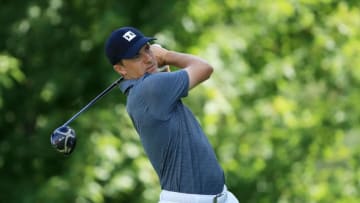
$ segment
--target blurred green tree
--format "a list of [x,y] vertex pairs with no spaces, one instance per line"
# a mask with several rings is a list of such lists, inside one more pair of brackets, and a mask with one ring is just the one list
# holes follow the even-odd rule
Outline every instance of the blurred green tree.
[[213,77],[200,87],[193,90],[185,101],[196,113],[217,153],[220,161],[226,172],[227,184],[242,202],[258,203],[315,202],[358,202],[360,198],[359,106],[360,58],[360,6],[358,1],[344,0],[300,0],[248,1],[244,0],[148,1],[85,1],[81,0],[67,1],[60,0],[36,1],[4,0],[0,9],[0,101],[0,200],[6,202],[95,202],[157,202],[159,191],[158,180],[146,157],[124,108],[125,97],[117,91],[108,95],[71,124],[78,134],[78,147],[70,157],[63,157],[50,147],[49,139],[50,133],[118,77],[103,55],[103,43],[111,30],[124,25],[131,25],[139,28],[148,35],[155,35],[159,43],[168,48],[200,55],[210,61],[216,67]]

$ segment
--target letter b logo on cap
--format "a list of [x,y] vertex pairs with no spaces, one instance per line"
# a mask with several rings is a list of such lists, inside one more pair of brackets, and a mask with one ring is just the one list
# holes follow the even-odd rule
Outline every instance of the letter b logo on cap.
[[130,42],[130,41],[136,37],[136,34],[131,31],[127,31],[123,36],[123,38]]

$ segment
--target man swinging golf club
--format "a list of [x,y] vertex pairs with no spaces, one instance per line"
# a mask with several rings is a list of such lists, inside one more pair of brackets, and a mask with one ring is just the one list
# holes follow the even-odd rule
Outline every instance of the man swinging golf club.
[[[182,103],[181,98],[186,97],[191,89],[210,77],[214,69],[205,60],[193,55],[167,50],[159,46],[149,44],[156,38],[146,37],[138,30],[132,27],[122,27],[112,32],[105,44],[105,54],[116,72],[124,78],[120,83],[120,89],[127,97],[127,111],[140,138],[147,155],[160,180],[161,188],[160,203],[237,203],[238,201],[234,195],[226,189],[224,173],[208,140],[192,112]],[[158,66],[171,65],[180,69],[173,72],[158,72]]]

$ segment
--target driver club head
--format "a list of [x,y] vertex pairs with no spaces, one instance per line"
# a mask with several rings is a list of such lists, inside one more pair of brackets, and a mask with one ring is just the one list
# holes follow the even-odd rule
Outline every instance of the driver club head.
[[50,140],[52,146],[58,151],[66,155],[70,155],[73,151],[76,145],[76,136],[75,132],[71,127],[67,126],[62,126],[53,131]]

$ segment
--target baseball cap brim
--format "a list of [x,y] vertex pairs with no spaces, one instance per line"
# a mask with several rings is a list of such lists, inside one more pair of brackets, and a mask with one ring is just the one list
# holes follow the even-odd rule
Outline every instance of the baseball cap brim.
[[139,50],[147,43],[156,40],[156,38],[150,37],[142,37],[128,49],[126,54],[121,57],[124,59],[129,59],[135,57],[139,52]]

